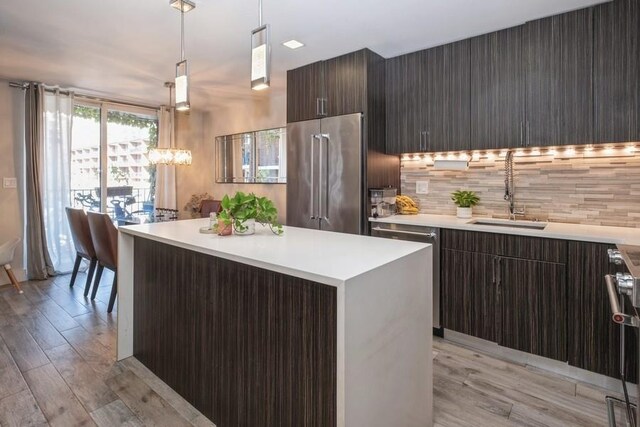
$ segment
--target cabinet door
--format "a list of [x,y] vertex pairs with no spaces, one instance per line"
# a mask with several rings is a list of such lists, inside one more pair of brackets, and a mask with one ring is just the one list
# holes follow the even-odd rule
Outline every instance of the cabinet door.
[[366,92],[366,50],[361,50],[355,52],[325,61],[325,69],[326,97],[325,114],[328,116],[335,116],[360,112],[365,112]]
[[524,123],[525,89],[526,83],[522,47],[523,26],[520,26],[476,37],[471,40],[471,63],[473,67],[471,74],[471,111],[470,128],[472,149],[498,149],[524,145]]
[[422,82],[421,69],[421,61],[422,51],[393,58],[386,60],[386,153],[391,154],[413,153],[422,151],[422,121],[421,86]]
[[495,324],[496,306],[496,275],[495,266],[496,256],[471,252],[444,249],[441,253],[441,298],[442,302],[441,311],[442,323],[445,328],[491,341],[497,341]]
[[502,308],[495,327],[499,332],[498,343],[502,346],[562,361],[567,361],[566,278],[565,265],[514,258],[500,258],[499,276],[497,282],[497,307]]
[[448,44],[423,51],[423,67],[422,71],[423,85],[421,93],[423,109],[422,117],[423,123],[421,128],[427,131],[425,151],[431,152],[465,150],[470,149],[470,40],[464,40],[460,42]]
[[[569,260],[567,265],[568,271],[568,325],[570,333],[568,339],[568,360],[570,365],[619,379],[619,363],[620,327],[612,321],[612,315],[604,280],[605,275],[623,271],[623,267],[609,263],[607,250],[616,246],[612,245],[584,242],[569,242],[568,248]],[[626,356],[629,381],[637,382],[637,339],[631,329],[627,327]]]
[[594,143],[633,141],[640,141],[640,3],[636,0],[617,0],[594,7],[594,112]]
[[576,11],[526,23],[524,44],[526,57],[527,85],[526,100],[526,116],[528,123],[526,142],[530,146],[566,145],[571,144],[587,144],[592,142],[593,101],[592,78],[593,29],[591,8]]
[[287,72],[287,123],[314,119],[319,117],[319,102],[324,96],[323,67],[323,62],[317,62]]

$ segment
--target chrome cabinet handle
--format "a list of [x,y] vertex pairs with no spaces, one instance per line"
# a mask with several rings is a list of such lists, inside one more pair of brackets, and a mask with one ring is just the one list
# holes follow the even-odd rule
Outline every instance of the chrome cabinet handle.
[[385,233],[389,233],[393,234],[393,233],[418,236],[425,237],[433,239],[437,239],[437,233],[433,232],[425,233],[409,231],[388,229],[377,227],[372,228],[372,230],[379,232]]

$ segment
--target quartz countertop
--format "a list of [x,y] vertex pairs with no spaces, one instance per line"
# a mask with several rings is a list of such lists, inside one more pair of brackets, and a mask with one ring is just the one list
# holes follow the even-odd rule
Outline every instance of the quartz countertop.
[[267,228],[256,224],[256,234],[248,236],[220,236],[200,233],[199,228],[208,226],[209,219],[201,219],[145,224],[119,227],[120,232],[219,257],[333,286],[338,286],[353,278],[428,247],[429,245],[419,243],[378,239],[373,237],[284,226],[284,233],[278,237]]
[[[549,222],[544,229],[526,229],[514,227],[470,224],[473,220],[488,219],[483,217],[475,217],[471,219],[460,219],[451,215],[417,214],[419,215],[396,215],[384,218],[369,218],[371,223],[392,223],[410,225],[427,226],[452,229],[510,234],[570,240],[615,244],[640,245],[640,228],[617,227]],[[516,221],[517,223],[529,221]]]

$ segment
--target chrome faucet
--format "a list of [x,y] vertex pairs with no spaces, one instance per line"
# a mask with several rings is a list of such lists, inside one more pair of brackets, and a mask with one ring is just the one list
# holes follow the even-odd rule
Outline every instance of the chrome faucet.
[[520,208],[516,207],[514,199],[515,193],[515,189],[513,177],[513,151],[508,151],[505,158],[505,191],[504,200],[508,201],[508,208],[509,220],[516,220],[517,216],[525,217],[525,207],[523,206]]

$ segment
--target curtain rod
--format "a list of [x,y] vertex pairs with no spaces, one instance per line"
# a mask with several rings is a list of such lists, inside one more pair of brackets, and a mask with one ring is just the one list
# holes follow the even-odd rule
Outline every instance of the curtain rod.
[[[159,111],[159,107],[142,104],[123,101],[114,100],[90,95],[75,93],[76,98],[107,103],[117,105],[129,106],[134,107],[150,109],[155,111]],[[28,89],[29,83],[9,82],[9,86],[14,88],[18,88],[24,90]],[[59,90],[59,93],[66,95],[70,95],[70,91],[66,90]],[[45,91],[50,92],[54,92],[57,90],[45,87]]]

